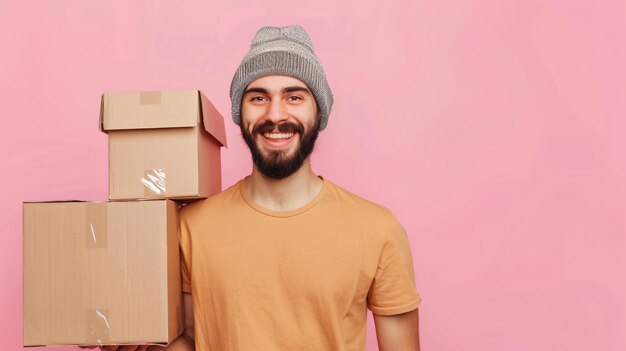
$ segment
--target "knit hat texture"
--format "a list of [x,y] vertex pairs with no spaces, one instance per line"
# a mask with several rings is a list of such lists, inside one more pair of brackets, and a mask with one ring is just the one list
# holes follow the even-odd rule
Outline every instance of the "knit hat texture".
[[326,127],[333,102],[333,97],[320,61],[315,54],[311,40],[304,28],[296,24],[284,27],[271,27],[267,26],[260,29],[253,38],[250,49],[235,73],[231,84],[230,95],[232,106],[232,118],[236,124],[241,124],[241,104],[244,90],[249,83],[261,77],[274,74],[286,75],[294,77],[304,82],[314,95],[320,114],[320,120],[319,131]]

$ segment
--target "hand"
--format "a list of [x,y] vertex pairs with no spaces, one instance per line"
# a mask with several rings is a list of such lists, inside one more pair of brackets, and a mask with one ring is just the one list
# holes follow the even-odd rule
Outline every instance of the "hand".
[[104,345],[102,346],[78,346],[82,349],[93,349],[97,347],[101,350],[104,351],[146,351],[149,345]]

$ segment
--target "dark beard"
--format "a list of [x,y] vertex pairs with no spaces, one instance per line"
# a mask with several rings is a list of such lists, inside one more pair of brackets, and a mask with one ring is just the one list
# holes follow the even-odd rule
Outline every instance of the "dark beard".
[[278,180],[288,177],[297,171],[302,165],[304,161],[313,151],[315,142],[319,134],[319,118],[317,118],[314,126],[306,134],[302,125],[286,122],[278,124],[278,131],[285,133],[297,133],[300,137],[298,148],[292,156],[287,157],[283,151],[269,151],[267,156],[263,155],[257,146],[255,140],[256,136],[273,130],[277,126],[269,121],[261,124],[254,128],[251,134],[244,128],[243,123],[239,124],[243,138],[250,149],[253,161],[256,167],[261,173],[267,177]]

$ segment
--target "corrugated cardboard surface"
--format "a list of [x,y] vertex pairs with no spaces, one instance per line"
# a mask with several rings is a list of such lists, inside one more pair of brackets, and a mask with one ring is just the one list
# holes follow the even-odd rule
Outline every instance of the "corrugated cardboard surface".
[[199,182],[199,194],[205,194],[208,196],[215,194],[221,191],[221,154],[220,145],[218,141],[210,136],[206,131],[201,130],[199,136],[198,158],[199,172],[199,177],[202,181]]
[[[109,133],[109,196],[111,200],[120,199],[167,198],[192,198],[200,196],[199,183],[204,180],[199,178],[198,167],[199,162],[207,163],[208,160],[199,161],[198,155],[198,138],[199,128],[183,128],[117,131]],[[219,169],[219,163],[211,165]]]
[[184,200],[204,198],[221,191],[220,149],[226,142],[223,118],[206,97],[198,91],[166,91],[160,92],[126,93],[111,93],[102,95],[101,128],[109,134],[109,200],[123,200],[161,198]]
[[223,146],[227,146],[226,136],[224,122],[223,118],[219,112],[206,96],[201,93],[199,93],[201,104],[201,109],[203,118],[203,122],[205,130],[211,135]]
[[131,344],[144,343],[163,344],[171,342],[183,330],[177,224],[177,205],[171,200],[101,203],[85,202],[24,203],[24,346],[82,344]]
[[189,91],[167,91],[116,93],[103,94],[102,100],[101,123],[101,128],[106,131],[117,130],[161,128],[184,127],[193,127],[199,124],[201,117],[199,103],[199,94],[197,90]]

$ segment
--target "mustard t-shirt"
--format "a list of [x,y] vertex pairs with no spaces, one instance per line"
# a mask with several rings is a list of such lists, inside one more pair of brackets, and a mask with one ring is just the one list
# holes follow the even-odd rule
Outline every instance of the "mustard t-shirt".
[[226,351],[233,350],[365,350],[367,308],[377,315],[393,315],[415,310],[421,302],[415,287],[411,252],[405,231],[388,209],[358,197],[324,179],[321,191],[309,204],[297,210],[281,212],[261,208],[250,200],[242,190],[246,178],[216,196],[189,204],[181,209],[181,236],[183,291],[192,293],[196,350]]

